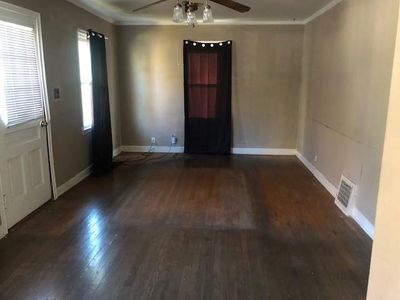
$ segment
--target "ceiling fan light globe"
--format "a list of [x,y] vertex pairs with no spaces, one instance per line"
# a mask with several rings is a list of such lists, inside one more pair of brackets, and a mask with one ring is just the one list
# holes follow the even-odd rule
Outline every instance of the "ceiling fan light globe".
[[193,26],[193,27],[197,25],[197,21],[196,14],[194,12],[190,11],[188,11],[187,14],[187,23],[189,26]]
[[173,22],[177,23],[181,23],[184,22],[185,18],[184,20],[183,8],[182,5],[178,3],[178,4],[175,5],[173,11],[173,16],[172,18]]
[[213,23],[214,21],[213,14],[210,6],[208,5],[206,5],[203,12],[203,23]]

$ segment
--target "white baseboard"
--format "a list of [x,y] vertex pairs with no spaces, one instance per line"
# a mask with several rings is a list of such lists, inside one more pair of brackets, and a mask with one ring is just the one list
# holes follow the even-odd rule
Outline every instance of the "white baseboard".
[[[183,153],[184,151],[184,147],[180,147],[176,146],[175,147],[165,146],[153,146],[151,149],[152,152],[157,153]],[[144,153],[150,151],[150,146],[131,146],[124,145],[126,146],[121,146],[122,153],[123,152]]]
[[[328,191],[335,199],[338,191],[336,187],[326,179],[326,177],[312,164],[304,157],[301,153],[297,152],[296,155],[301,162],[307,167],[314,176]],[[352,217],[363,230],[373,239],[374,235],[374,227],[362,213],[355,207],[352,210],[350,217]],[[345,214],[347,213],[335,200],[335,203],[340,210]]]
[[122,151],[122,147],[120,145],[120,147],[113,149],[113,157],[115,157],[119,155]]
[[[253,155],[296,155],[296,149],[290,149],[268,148],[232,148],[232,154]],[[152,147],[152,151],[156,153],[184,153],[184,147],[180,147],[158,146]],[[126,145],[119,148],[124,152],[137,152],[139,153],[148,152],[151,146],[126,146]]]
[[232,148],[232,154],[247,155],[296,155],[296,151],[295,149],[291,149],[271,148]]
[[366,217],[356,208],[354,208],[352,213],[352,217],[359,225],[370,237],[372,239],[374,238],[375,228],[374,230],[374,225],[372,225]]
[[328,191],[333,197],[336,197],[337,193],[337,189],[332,183],[328,181],[324,175],[313,165],[300,153],[296,151],[296,155],[299,160],[305,165],[316,178]]
[[92,172],[92,166],[89,167],[83,170],[63,184],[57,187],[57,197],[61,196],[63,194],[82,181],[89,176]]

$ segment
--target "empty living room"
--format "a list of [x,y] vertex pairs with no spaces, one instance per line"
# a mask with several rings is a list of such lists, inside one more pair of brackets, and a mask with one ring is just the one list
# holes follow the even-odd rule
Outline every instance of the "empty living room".
[[400,206],[398,191],[400,170],[400,0],[391,0],[0,0],[0,299],[247,299],[400,300]]

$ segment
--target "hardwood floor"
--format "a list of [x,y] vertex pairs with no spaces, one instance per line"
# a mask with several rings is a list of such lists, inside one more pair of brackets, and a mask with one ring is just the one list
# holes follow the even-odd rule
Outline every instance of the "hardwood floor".
[[335,206],[332,198],[295,157],[232,156],[228,157],[174,155],[157,155],[152,158],[123,153],[112,175],[101,178],[89,178],[62,196],[59,200],[48,203],[12,229],[7,238],[0,241],[0,299],[313,299],[365,299],[372,242],[353,221],[345,217]]

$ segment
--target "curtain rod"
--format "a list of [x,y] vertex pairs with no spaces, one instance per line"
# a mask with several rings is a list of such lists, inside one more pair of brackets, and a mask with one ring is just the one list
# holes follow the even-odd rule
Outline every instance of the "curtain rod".
[[[107,40],[109,39],[106,35],[92,31],[92,34],[93,36],[96,35],[101,38],[105,38],[103,39]],[[89,32],[90,31],[87,31],[88,35],[90,35]]]
[[[109,37],[104,34],[98,33],[92,30],[92,35],[93,33],[98,35],[100,37],[104,37],[105,40],[109,40]],[[85,30],[85,29],[78,28],[79,31],[87,35],[89,39],[89,30]]]

